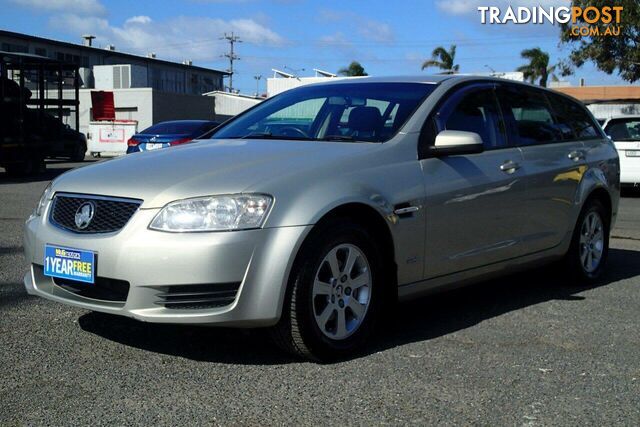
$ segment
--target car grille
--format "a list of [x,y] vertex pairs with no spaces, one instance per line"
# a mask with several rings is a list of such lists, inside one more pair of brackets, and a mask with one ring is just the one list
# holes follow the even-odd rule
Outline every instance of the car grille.
[[194,285],[185,285],[164,287],[164,292],[157,294],[158,299],[155,303],[169,309],[199,309],[223,307],[231,304],[235,299],[237,293],[240,286],[240,282],[234,282],[232,283],[204,284]]
[[130,286],[129,282],[125,281],[100,277],[96,277],[95,284],[90,284],[67,279],[54,278],[54,283],[61,288],[80,296],[92,299],[115,302],[126,302]]
[[[115,232],[123,228],[138,208],[142,202],[141,200],[66,194],[57,194],[54,198],[50,216],[50,221],[54,224],[64,229],[79,233],[104,233]],[[94,213],[93,217],[85,229],[79,228],[76,224],[75,217],[78,210],[83,204],[90,201],[94,206]]]

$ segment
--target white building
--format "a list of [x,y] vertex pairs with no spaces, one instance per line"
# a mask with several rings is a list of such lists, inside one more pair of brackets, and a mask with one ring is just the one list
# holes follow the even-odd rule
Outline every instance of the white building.
[[[224,89],[223,79],[229,73],[222,71],[196,66],[186,59],[183,63],[163,60],[150,53],[146,57],[118,51],[113,45],[102,48],[91,46],[91,37],[87,36],[85,45],[59,41],[18,33],[0,30],[0,51],[27,53],[46,57],[78,66],[80,79],[79,104],[79,131],[86,134],[93,116],[90,92],[95,89],[114,92],[115,115],[116,119],[137,120],[139,131],[161,121],[181,119],[214,119],[212,98],[201,96],[205,93]],[[60,120],[75,127],[75,112],[64,108]],[[26,81],[26,87],[32,90],[35,98],[38,92],[38,82]],[[74,98],[74,90],[63,90],[64,98]],[[52,95],[53,86],[46,86],[46,95]],[[52,109],[51,114],[57,117],[60,111]]]
[[351,78],[360,78],[358,77],[340,77],[335,74],[314,68],[315,76],[311,77],[300,77],[280,70],[272,69],[274,73],[272,78],[267,78],[267,96],[270,97],[293,88],[314,83],[326,82],[332,80]]
[[263,101],[265,98],[220,91],[214,91],[203,94],[206,96],[204,97],[212,98],[213,102],[213,108],[214,120],[220,121],[224,121],[246,110]]

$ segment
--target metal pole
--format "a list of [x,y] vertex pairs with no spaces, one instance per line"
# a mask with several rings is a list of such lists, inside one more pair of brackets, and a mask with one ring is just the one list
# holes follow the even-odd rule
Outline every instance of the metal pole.
[[256,89],[255,96],[258,97],[259,95],[259,84],[260,80],[262,77],[262,75],[258,75],[254,76],[254,78],[256,81]]
[[228,40],[230,47],[229,53],[223,55],[221,56],[225,57],[229,59],[229,70],[228,68],[229,76],[229,92],[233,92],[233,76],[234,72],[233,65],[235,60],[241,59],[236,55],[234,51],[234,47],[235,43],[241,43],[240,37],[235,35],[232,31],[230,35],[226,33],[224,35],[221,39]]

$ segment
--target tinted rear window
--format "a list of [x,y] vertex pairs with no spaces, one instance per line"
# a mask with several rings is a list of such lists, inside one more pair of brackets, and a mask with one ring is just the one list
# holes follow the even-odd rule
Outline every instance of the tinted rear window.
[[565,140],[579,140],[596,139],[602,137],[595,124],[589,115],[581,105],[562,96],[551,93],[546,93],[549,98],[553,109],[556,114],[556,118],[558,125],[563,131],[563,136]]
[[640,140],[640,118],[630,118],[628,119],[614,119],[610,121],[605,129],[606,133],[615,141],[636,141]]
[[517,87],[519,88],[509,87],[499,92],[499,94],[505,119],[514,123],[518,139],[517,144],[523,146],[542,144],[563,140],[566,133],[572,130],[561,127],[555,122],[553,111],[547,99],[542,92],[527,88]]
[[163,123],[159,123],[148,128],[141,132],[141,134],[155,134],[159,135],[168,134],[191,134],[200,132],[204,133],[212,127],[208,123],[196,122],[165,122]]

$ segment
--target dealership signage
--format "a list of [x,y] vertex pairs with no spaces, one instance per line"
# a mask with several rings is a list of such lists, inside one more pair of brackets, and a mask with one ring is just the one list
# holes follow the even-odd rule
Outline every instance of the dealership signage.
[[587,7],[545,7],[541,6],[529,7],[511,7],[503,8],[495,6],[479,6],[478,10],[482,24],[542,24],[546,23],[557,24],[570,24],[569,31],[573,36],[618,36],[620,32],[623,10],[623,6]]

